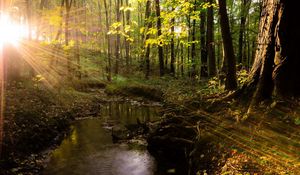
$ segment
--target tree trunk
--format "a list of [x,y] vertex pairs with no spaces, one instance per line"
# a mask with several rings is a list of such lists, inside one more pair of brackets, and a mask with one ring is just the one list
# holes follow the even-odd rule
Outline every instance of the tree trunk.
[[80,80],[82,78],[81,69],[80,51],[80,47],[79,34],[79,29],[78,27],[80,23],[79,24],[80,18],[79,18],[80,16],[78,12],[79,7],[80,9],[79,2],[74,1],[74,7],[76,7],[77,8],[75,12],[75,16],[74,18],[76,27],[77,26],[75,30],[75,52],[76,66],[77,68],[76,73],[76,77]]
[[243,49],[245,37],[246,21],[249,12],[251,1],[252,0],[241,0],[241,15],[240,20],[239,37],[238,54],[237,59],[238,57],[238,63],[244,65],[247,63],[243,62],[243,59],[245,55],[243,55]]
[[[73,0],[66,0],[65,6],[66,8],[65,26],[65,45],[68,46],[69,46],[69,37],[70,33],[69,28],[70,16],[70,12],[72,5]],[[72,71],[71,64],[71,58],[68,54],[67,52],[66,56],[67,54],[67,66],[68,74],[69,78],[73,77],[71,75]]]
[[[193,19],[192,26],[192,37],[191,54],[191,62],[192,66],[190,74],[191,78],[195,78],[196,74],[196,19]],[[194,3],[194,9],[192,10],[196,11],[196,6],[197,8],[196,3],[197,1],[195,0]]]
[[291,96],[300,97],[300,77],[299,79],[300,71],[300,52],[298,47],[300,39],[299,27],[298,23],[300,15],[299,14],[296,3],[295,1],[281,0],[278,17],[277,27],[275,33],[276,40],[275,45],[275,49],[276,49],[274,61],[275,63],[275,68],[273,71],[273,76],[275,84],[275,90],[276,94],[283,97],[287,96]]
[[[55,64],[57,65],[58,63],[57,52],[59,52],[59,44],[55,44],[52,52],[54,53],[54,56],[50,63],[50,67],[54,67],[54,63]],[[63,20],[61,20],[59,24],[59,28],[57,33],[55,37],[55,41],[56,43],[59,39],[63,31]],[[65,0],[63,0],[61,1],[60,12],[60,17],[63,18],[63,9],[65,2]]]
[[[175,55],[175,43],[174,41],[175,35],[174,31],[175,33],[175,18],[172,18],[171,21],[171,31],[172,35],[170,47],[171,47],[171,59],[170,68],[171,76],[173,76],[174,78],[175,74],[175,58],[176,60]],[[172,6],[172,11],[176,10],[173,7]]]
[[255,57],[254,63],[249,76],[248,80],[239,91],[238,95],[252,95],[251,103],[247,113],[251,113],[252,109],[260,102],[264,100],[271,99],[273,93],[274,94],[282,98],[300,97],[300,81],[299,77],[300,71],[299,67],[300,65],[300,52],[298,48],[298,43],[300,39],[300,34],[298,31],[298,22],[299,15],[296,3],[295,1],[281,0],[277,1],[271,0],[267,0],[262,2],[262,10],[259,28],[259,34],[257,40],[258,44]]
[[181,77],[184,77],[184,48],[183,43],[180,44],[181,50],[181,64],[180,68],[181,72]]
[[146,66],[145,64],[145,78],[148,79],[150,74],[150,45],[145,43],[150,37],[150,35],[147,31],[152,27],[152,22],[150,18],[151,10],[151,0],[147,0],[146,5],[145,20],[146,32],[145,41],[144,46],[145,44],[145,58],[144,58]]
[[[206,36],[206,31],[205,27],[206,19],[206,13],[202,11],[200,14],[200,35],[201,51],[201,77],[208,77],[208,73],[207,60],[207,48],[205,36]],[[205,3],[205,0],[204,1]]]
[[107,76],[107,80],[110,81],[111,81],[111,76],[112,78],[111,71],[111,42],[110,35],[107,34],[109,31],[110,24],[109,19],[108,7],[107,2],[106,0],[103,0],[104,4],[105,12],[106,28],[106,32],[107,46],[107,60],[108,62],[106,68]]
[[[156,4],[156,8],[157,24],[157,33],[159,41],[162,34],[161,28],[162,26],[161,22],[160,7],[160,0],[155,0]],[[159,65],[160,71],[160,75],[161,77],[164,76],[164,59],[162,43],[160,42],[158,46]]]
[[[125,40],[125,52],[126,68],[126,74],[130,73],[129,72],[129,68],[130,52],[130,41],[125,38],[126,42]],[[126,25],[129,26],[130,26],[131,22],[130,23],[131,14],[130,10],[127,10],[126,13]],[[129,0],[126,0],[126,6],[131,6],[131,4],[127,1]],[[130,38],[130,32],[129,32],[127,34]]]
[[[208,73],[210,77],[212,77],[216,76],[216,63],[215,52],[214,35],[214,17],[213,8],[212,6],[208,8],[207,15],[207,42],[208,60],[209,65],[208,68]],[[207,2],[211,4],[213,3],[213,0],[208,0]]]
[[66,4],[65,2],[66,7],[66,11],[65,24],[65,45],[68,46],[69,44],[69,26],[70,16],[70,12],[72,4],[72,0],[66,0]]
[[237,88],[236,71],[236,67],[235,58],[232,40],[227,12],[226,4],[226,0],[219,0],[219,10],[220,20],[221,30],[224,48],[224,56],[226,68],[226,75],[225,88],[228,90],[234,90]]
[[[120,27],[117,27],[116,43],[115,54],[116,59],[115,62],[115,74],[117,75],[119,72],[119,62],[121,61],[120,58],[120,36],[119,31],[120,33]],[[116,0],[116,20],[118,23],[121,22],[120,4],[120,0]]]

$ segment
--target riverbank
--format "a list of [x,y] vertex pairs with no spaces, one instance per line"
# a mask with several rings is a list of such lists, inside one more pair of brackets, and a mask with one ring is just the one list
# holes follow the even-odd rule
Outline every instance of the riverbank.
[[159,106],[161,103],[133,94],[129,96],[124,93],[127,91],[122,91],[123,93],[110,94],[106,87],[106,83],[99,81],[85,81],[74,82],[58,89],[52,89],[41,84],[36,84],[28,81],[7,84],[5,94],[4,132],[0,165],[0,175],[28,174],[39,174],[45,165],[45,161],[51,153],[51,150],[61,143],[62,139],[70,133],[70,127],[75,120],[79,119],[99,117],[101,105],[112,102],[128,102],[140,106]]
[[[300,169],[299,164],[299,136],[299,126],[300,104],[298,100],[288,101],[284,101],[276,98],[271,102],[262,104],[249,116],[245,115],[248,109],[248,102],[242,97],[239,99],[219,100],[228,95],[224,90],[215,88],[213,81],[207,86],[203,86],[201,82],[197,84],[192,84],[185,80],[156,79],[145,82],[133,82],[123,83],[121,87],[114,85],[116,91],[129,88],[132,86],[141,87],[149,85],[162,91],[162,99],[164,103],[163,118],[160,122],[150,124],[150,132],[147,138],[149,151],[158,159],[173,160],[180,160],[179,164],[187,169],[189,174],[289,174],[299,174]],[[174,169],[172,174],[183,174]]]
[[36,86],[32,83],[24,82],[22,82],[7,84],[5,92],[4,132],[0,169],[1,169],[1,174],[38,174],[43,167],[43,159],[47,157],[47,150],[51,147],[55,147],[64,137],[68,133],[70,125],[75,118],[98,115],[98,103],[94,103],[100,95],[93,97],[70,88],[71,89],[66,89],[58,93],[56,89],[49,89],[42,85]]
[[[94,82],[80,82],[67,88],[62,88],[59,92],[50,90],[42,86],[31,86],[27,84],[13,84],[6,90],[7,108],[5,114],[5,141],[4,148],[6,154],[5,161],[1,161],[2,174],[38,174],[44,165],[43,160],[49,155],[43,151],[60,143],[63,137],[68,133],[70,124],[77,118],[94,117],[98,115],[101,103],[112,101],[130,101],[139,105],[155,105],[163,103],[162,120],[147,125],[149,131],[143,136],[147,138],[149,151],[161,162],[177,159],[190,174],[234,174],[241,173],[260,174],[271,173],[275,174],[286,173],[295,174],[299,169],[299,160],[295,159],[298,154],[296,150],[299,146],[299,131],[297,121],[299,111],[297,102],[293,104],[279,101],[275,102],[270,105],[262,105],[261,108],[266,110],[258,110],[256,114],[245,121],[241,122],[245,110],[244,103],[234,100],[215,103],[212,99],[217,99],[227,94],[210,86],[205,87],[200,83],[195,85],[183,80],[161,79],[155,79],[147,81],[128,80],[109,84]],[[168,173],[177,174],[182,174],[182,170],[176,169],[174,164],[174,169],[170,169]],[[288,128],[283,134],[282,128]],[[272,140],[279,140],[273,143]]]

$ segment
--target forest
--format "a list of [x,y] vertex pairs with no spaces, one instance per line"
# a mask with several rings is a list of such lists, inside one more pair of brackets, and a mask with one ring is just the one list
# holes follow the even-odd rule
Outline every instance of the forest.
[[288,174],[295,175],[300,174],[300,51],[297,47],[300,40],[298,21],[300,17],[296,1],[282,0],[0,0],[0,175],[147,175],[209,175],[213,174],[232,175]]

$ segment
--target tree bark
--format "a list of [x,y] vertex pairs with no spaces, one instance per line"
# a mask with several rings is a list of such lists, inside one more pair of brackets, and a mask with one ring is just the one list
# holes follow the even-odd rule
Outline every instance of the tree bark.
[[231,34],[230,30],[229,21],[227,13],[226,0],[219,0],[219,10],[221,30],[224,48],[224,56],[226,68],[226,75],[225,88],[228,90],[234,90],[237,88],[236,71],[236,65],[234,52]]
[[[115,74],[117,75],[119,72],[119,62],[121,61],[120,56],[120,36],[119,31],[120,33],[120,27],[117,27],[116,43],[115,54],[116,59],[115,62]],[[118,23],[121,22],[120,4],[120,0],[116,0],[116,20]]]
[[[209,62],[208,69],[208,73],[210,77],[212,77],[216,76],[216,63],[215,52],[214,35],[214,15],[213,8],[212,6],[208,8],[207,15],[207,42],[208,60],[208,64]],[[207,2],[211,4],[213,3],[213,0],[208,0]]]
[[298,47],[300,39],[300,35],[298,22],[300,16],[298,11],[297,6],[295,1],[282,0],[279,7],[278,20],[276,27],[275,36],[275,50],[276,50],[274,59],[275,67],[273,71],[273,77],[275,85],[275,91],[277,95],[284,97],[300,97],[300,77],[299,79],[300,71],[300,52]]
[[106,28],[106,32],[107,46],[107,56],[108,62],[106,68],[107,76],[107,80],[110,81],[111,81],[111,76],[112,78],[111,71],[111,42],[110,35],[107,34],[109,31],[110,24],[109,17],[107,1],[105,0],[103,0],[104,4],[105,12]]
[[[175,58],[176,60],[175,55],[175,40],[174,42],[175,34],[175,18],[172,18],[171,21],[171,31],[172,35],[170,47],[171,47],[171,61],[170,66],[171,76],[173,76],[174,78],[175,74]],[[173,12],[175,10],[173,6],[172,9]]]
[[79,27],[78,29],[79,24],[80,18],[79,19],[80,16],[78,12],[79,7],[80,9],[79,2],[76,2],[76,0],[74,0],[74,7],[76,7],[77,8],[75,14],[76,16],[74,17],[75,23],[76,27],[77,26],[75,30],[75,52],[76,66],[77,70],[76,71],[76,77],[80,80],[82,78],[81,69],[81,64],[80,53],[80,49],[79,32]]
[[[125,53],[126,69],[126,74],[130,73],[129,72],[129,68],[130,52],[130,41],[126,39],[124,40],[126,40],[125,43]],[[128,26],[132,23],[130,22],[131,16],[131,12],[132,11],[128,10],[126,12],[126,25],[128,25]],[[127,1],[129,0],[126,0],[126,6],[131,6],[131,4]],[[127,34],[130,38],[130,32],[129,32]]]
[[[65,26],[65,45],[68,46],[69,46],[69,37],[70,33],[69,28],[70,16],[70,12],[72,5],[73,0],[66,0],[65,5],[66,9]],[[71,64],[71,58],[68,54],[67,52],[67,66],[68,74],[69,78],[73,77],[71,75],[72,71]]]
[[150,37],[150,35],[147,31],[152,27],[152,22],[150,18],[151,12],[151,0],[147,0],[146,4],[145,21],[146,30],[145,43],[144,42],[145,48],[145,58],[144,58],[146,66],[145,64],[145,78],[148,79],[150,74],[150,45],[147,45],[146,42]]
[[[193,80],[196,76],[196,19],[193,19],[192,26],[192,34],[191,32],[192,37],[191,54],[191,63],[192,65],[190,75],[192,79],[193,77]],[[192,10],[196,11],[197,5],[197,1],[195,0],[194,3],[194,9]]]
[[[206,12],[203,12],[203,10],[200,14],[200,35],[201,51],[201,77],[208,77],[208,73],[207,60],[207,53],[206,36],[205,38],[206,34],[205,24],[206,22]],[[206,2],[205,0],[203,1]]]
[[298,48],[298,43],[300,39],[300,34],[298,30],[298,24],[299,14],[297,10],[297,6],[295,1],[281,0],[277,1],[273,0],[265,0],[262,4],[262,10],[259,28],[259,35],[257,40],[258,44],[254,64],[251,70],[248,80],[240,90],[241,94],[248,94],[252,95],[251,101],[248,112],[251,113],[252,109],[260,102],[269,99],[271,99],[273,94],[282,98],[300,97],[300,77],[299,79],[300,72],[299,65],[300,67],[300,52]]
[[249,12],[251,1],[252,0],[241,0],[241,15],[240,20],[239,37],[238,54],[237,59],[238,57],[238,63],[244,65],[247,63],[243,62],[245,55],[243,55],[243,49],[245,37],[246,21]]
[[[155,0],[156,4],[156,8],[157,24],[157,33],[159,41],[162,34],[161,28],[162,26],[161,22],[160,7],[160,0]],[[158,45],[158,51],[159,61],[160,75],[161,77],[164,76],[164,59],[162,43],[160,42]]]

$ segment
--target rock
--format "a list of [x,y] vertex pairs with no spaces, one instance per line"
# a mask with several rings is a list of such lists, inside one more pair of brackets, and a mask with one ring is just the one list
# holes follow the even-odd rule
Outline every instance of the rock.
[[125,126],[121,125],[115,125],[117,126],[113,126],[112,129],[112,136],[114,141],[123,140],[127,140],[132,138],[132,134],[131,133]]

